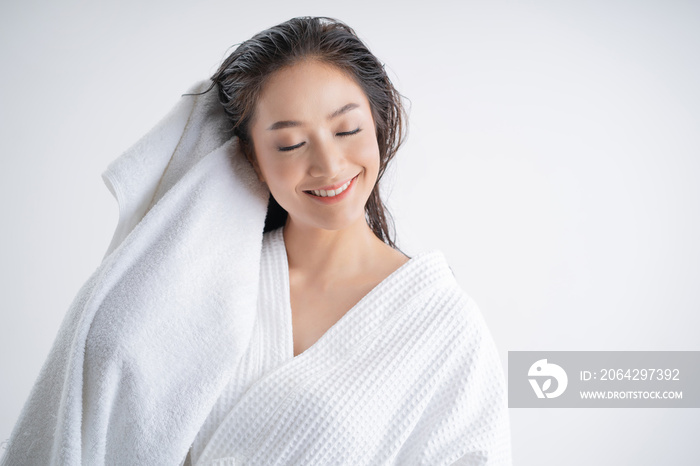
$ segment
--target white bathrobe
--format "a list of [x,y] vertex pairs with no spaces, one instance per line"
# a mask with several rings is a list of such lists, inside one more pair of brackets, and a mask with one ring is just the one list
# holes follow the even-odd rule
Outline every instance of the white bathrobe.
[[[280,230],[265,237],[267,244],[262,255],[264,219],[269,192],[237,150],[214,90],[200,97],[185,96],[154,129],[110,165],[103,178],[119,202],[120,220],[104,260],[80,290],[64,318],[55,341],[11,435],[0,465],[181,465],[190,448],[197,464],[432,464],[509,464],[508,423],[502,372],[494,345],[476,306],[457,285],[442,256],[437,252],[416,256],[369,293],[307,351],[293,358],[286,261]],[[204,91],[210,82],[201,82],[188,92]]]
[[287,256],[281,228],[264,235],[258,310],[250,345],[234,375],[199,432],[192,448],[192,465],[230,465],[420,465],[510,465],[510,440],[503,374],[497,351],[477,306],[459,287],[442,253],[434,250],[417,254],[368,293],[308,349],[294,357]]

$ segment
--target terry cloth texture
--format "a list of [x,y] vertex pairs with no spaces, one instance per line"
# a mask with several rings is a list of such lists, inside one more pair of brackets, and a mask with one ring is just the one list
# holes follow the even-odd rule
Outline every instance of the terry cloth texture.
[[287,255],[281,228],[264,235],[261,262],[258,307],[250,344],[238,367],[196,437],[190,454],[194,465],[416,465],[511,465],[510,436],[503,370],[492,338],[475,302],[458,285],[441,251],[419,253],[376,286],[308,349],[294,357]]
[[[120,219],[112,242],[101,264],[82,287],[65,315],[57,336],[10,437],[1,465],[179,465],[248,346],[255,318],[263,227],[269,193],[244,157],[238,154],[215,89],[201,96],[184,96],[160,123],[110,165],[102,176],[119,203]],[[187,92],[203,91],[211,84],[208,80],[196,85]]]

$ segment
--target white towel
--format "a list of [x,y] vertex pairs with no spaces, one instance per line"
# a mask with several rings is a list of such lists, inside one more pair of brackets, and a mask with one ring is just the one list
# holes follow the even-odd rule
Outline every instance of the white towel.
[[[158,125],[110,165],[102,177],[119,202],[120,218],[112,242],[101,264],[81,288],[65,316],[51,350],[9,439],[1,465],[75,465],[79,464],[176,465],[182,461],[198,431],[232,374],[249,341],[255,316],[263,228],[269,191],[257,178],[251,166],[240,153],[214,89],[201,96],[185,96]],[[212,82],[208,80],[197,84],[187,92],[204,91]]]

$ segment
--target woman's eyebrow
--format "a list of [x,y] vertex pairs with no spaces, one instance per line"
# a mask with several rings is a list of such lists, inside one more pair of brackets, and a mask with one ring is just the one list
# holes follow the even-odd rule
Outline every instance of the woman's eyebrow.
[[269,127],[268,126],[267,130],[274,130],[292,127],[300,126],[303,124],[299,121],[294,121],[287,120],[283,121],[279,121],[273,124]]
[[[276,122],[266,129],[270,130],[274,130],[287,128],[301,126],[303,123],[299,121],[285,120]],[[359,107],[359,105],[355,103],[349,103],[336,110],[326,117],[330,120],[337,117],[354,109]]]
[[329,119],[329,120],[348,112],[349,111],[358,107],[359,107],[359,105],[355,103],[349,103],[335,111],[326,118]]

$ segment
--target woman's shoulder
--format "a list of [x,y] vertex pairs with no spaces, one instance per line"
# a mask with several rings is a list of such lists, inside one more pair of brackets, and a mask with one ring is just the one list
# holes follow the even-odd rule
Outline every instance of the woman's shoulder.
[[430,285],[428,288],[434,292],[447,293],[456,297],[461,297],[461,299],[470,301],[471,299],[457,280],[456,276],[446,257],[442,251],[438,249],[428,249],[420,252],[411,254],[407,262],[401,267],[408,269],[407,278],[411,277],[413,281],[419,281]]
[[425,296],[422,311],[430,313],[434,321],[449,322],[449,330],[445,331],[446,340],[444,350],[446,354],[450,354],[450,365],[465,371],[472,371],[475,361],[480,360],[479,364],[484,364],[489,367],[487,371],[496,371],[489,375],[498,379],[502,374],[498,349],[481,308],[475,299],[467,292],[449,264],[445,255],[439,250],[432,250],[413,257],[428,264],[421,272],[427,276],[440,274],[444,279],[434,281],[429,292]]
[[488,334],[487,327],[480,307],[472,296],[468,293],[450,265],[448,259],[440,249],[430,249],[411,256],[411,260],[404,266],[412,265],[410,272],[411,277],[407,277],[408,286],[418,286],[425,283],[424,301],[431,304],[428,309],[432,312],[443,314],[448,313],[453,315],[456,326],[466,329],[484,331]]

